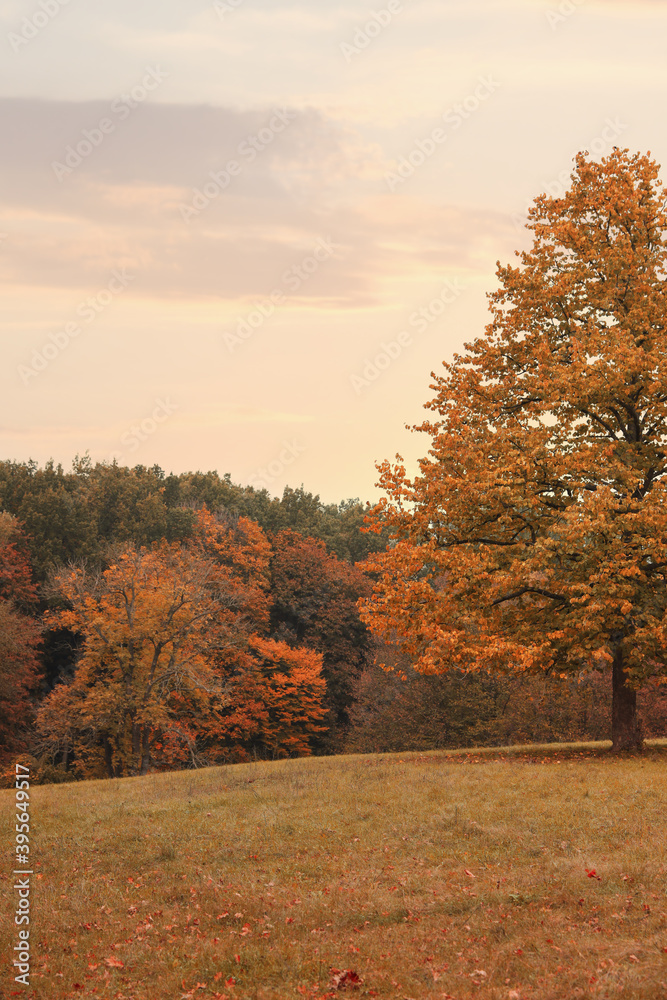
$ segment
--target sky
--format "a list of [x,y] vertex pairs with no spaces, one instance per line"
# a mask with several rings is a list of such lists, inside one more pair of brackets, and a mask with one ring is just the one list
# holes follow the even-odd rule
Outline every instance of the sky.
[[664,60],[667,4],[658,0],[374,0],[142,0],[0,0],[0,274],[1,278],[0,459],[61,462],[68,469],[76,454],[127,465],[159,465],[168,473],[210,469],[274,494],[302,485],[328,503],[351,497],[378,498],[376,462],[401,454],[412,471],[429,439],[407,428],[425,419],[433,373],[484,331],[496,267],[530,244],[524,214],[536,195],[564,191],[577,150],[601,159],[617,144],[667,163],[667,71]]

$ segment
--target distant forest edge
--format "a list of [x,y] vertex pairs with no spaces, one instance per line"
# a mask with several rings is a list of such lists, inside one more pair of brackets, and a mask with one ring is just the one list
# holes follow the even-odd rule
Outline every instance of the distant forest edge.
[[[386,549],[387,535],[363,530],[367,506],[356,498],[327,506],[306,490],[285,488],[282,497],[236,484],[215,472],[167,475],[158,467],[95,464],[77,456],[70,472],[55,464],[0,462],[0,761],[8,774],[18,756],[30,762],[36,780],[56,781],[119,776],[219,763],[310,754],[418,750],[537,741],[609,738],[610,689],[604,671],[593,672],[584,680],[448,671],[437,676],[418,675],[404,655],[374,638],[360,619],[358,602],[371,591],[371,580],[361,564],[369,554]],[[665,690],[650,684],[639,695],[645,736],[664,734],[667,709]]]
[[381,551],[387,542],[380,536],[361,533],[365,505],[357,499],[326,505],[302,488],[285,488],[281,498],[272,497],[267,490],[234,484],[228,474],[221,476],[216,472],[167,474],[158,466],[123,466],[92,462],[87,456],[75,458],[70,473],[51,461],[41,468],[35,463],[0,462],[0,508],[16,516],[27,533],[35,581],[42,583],[51,567],[82,559],[102,562],[108,544],[128,542],[141,547],[163,539],[180,542],[191,536],[196,509],[206,506],[211,512],[221,510],[256,521],[267,532],[290,529],[325,542],[327,550],[346,562],[357,563],[372,551]]

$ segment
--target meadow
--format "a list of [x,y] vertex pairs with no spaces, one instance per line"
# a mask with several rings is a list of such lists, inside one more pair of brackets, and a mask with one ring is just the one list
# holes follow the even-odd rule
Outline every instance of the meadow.
[[[33,886],[31,986],[16,985],[8,971],[15,929],[9,919],[2,923],[3,995],[32,1000],[213,1000],[293,1000],[354,996],[407,1000],[628,1000],[653,1000],[667,995],[667,741],[654,741],[643,755],[613,758],[603,744],[535,746],[493,751],[412,753],[285,760],[31,788]],[[2,791],[5,872],[1,873],[5,913],[12,911],[13,790]]]

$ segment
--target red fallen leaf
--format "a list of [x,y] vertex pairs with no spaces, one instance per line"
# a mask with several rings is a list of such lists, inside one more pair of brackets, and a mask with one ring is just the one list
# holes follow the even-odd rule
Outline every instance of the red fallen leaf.
[[84,986],[78,983],[74,983],[73,985],[73,989],[76,990],[83,990],[84,988]]
[[472,878],[476,878],[476,876],[470,871],[466,869],[464,871],[466,875]]
[[593,878],[598,880],[602,880],[600,876],[598,876],[595,869],[585,869],[586,873],[589,878]]
[[522,955],[523,953],[523,949],[519,948],[517,948],[514,953],[517,955]]
[[111,968],[124,968],[124,963],[118,959],[114,958],[115,957],[105,958],[104,962],[107,966]]
[[241,961],[240,954],[235,954],[234,957],[237,964],[240,964]]
[[294,918],[288,917],[285,922],[287,923],[285,924],[290,924],[294,922]]
[[215,972],[214,979],[215,981],[219,981],[222,978],[223,974],[222,972],[217,972],[216,974]]
[[234,987],[236,983],[236,982],[233,976],[231,976],[225,981],[225,985],[229,987]]
[[357,988],[361,985],[362,980],[358,974],[353,970],[343,970],[331,969],[332,974],[331,987],[337,990],[342,990],[348,988]]

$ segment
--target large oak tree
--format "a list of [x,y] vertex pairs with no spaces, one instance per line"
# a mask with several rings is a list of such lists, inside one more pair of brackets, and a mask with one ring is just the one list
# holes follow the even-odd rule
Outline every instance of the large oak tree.
[[616,750],[639,748],[643,742],[636,711],[636,691],[651,675],[664,678],[667,659],[667,489],[667,200],[651,157],[617,148],[599,163],[579,153],[568,189],[561,199],[539,195],[528,215],[533,247],[519,254],[519,266],[498,266],[499,288],[489,296],[491,319],[484,335],[465,347],[434,381],[435,396],[426,406],[436,416],[413,429],[431,435],[431,447],[414,480],[409,478],[401,461],[380,465],[381,483],[387,494],[373,512],[375,528],[390,527],[394,537],[388,552],[370,558],[377,577],[374,595],[365,604],[363,617],[373,630],[403,646],[423,672],[440,672],[452,664],[478,670],[554,671],[564,676],[610,665],[613,682],[611,739]]

